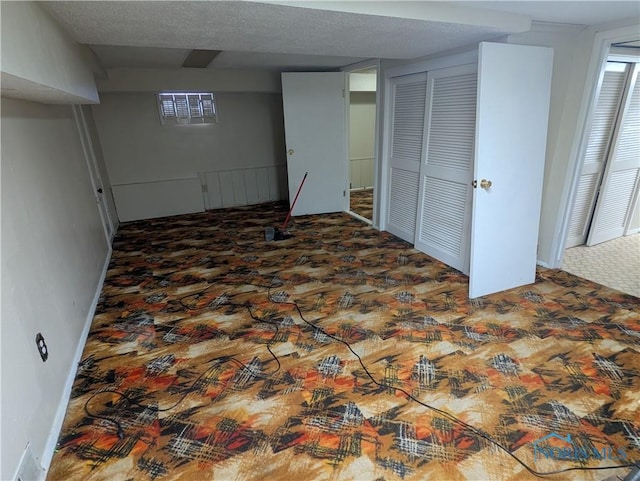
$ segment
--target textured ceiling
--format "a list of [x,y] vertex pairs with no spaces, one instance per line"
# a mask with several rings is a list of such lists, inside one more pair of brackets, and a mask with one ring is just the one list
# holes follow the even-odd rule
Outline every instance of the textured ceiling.
[[584,24],[592,24],[596,16],[604,21],[637,15],[638,2],[385,2],[277,2],[271,3],[240,1],[63,1],[49,1],[40,3],[79,43],[90,44],[105,68],[126,67],[178,68],[190,49],[223,50],[211,63],[210,68],[259,68],[285,70],[331,69],[369,58],[415,58],[497,38],[505,34],[528,30],[531,20]]

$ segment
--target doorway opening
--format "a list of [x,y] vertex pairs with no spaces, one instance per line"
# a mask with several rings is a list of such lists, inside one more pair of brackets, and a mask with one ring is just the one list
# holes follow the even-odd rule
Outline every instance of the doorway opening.
[[350,71],[348,75],[349,95],[349,109],[348,140],[349,148],[348,152],[349,192],[349,213],[372,225],[373,221],[374,199],[374,183],[377,107],[376,103],[377,91],[377,68],[373,66],[358,70]]
[[640,141],[640,56],[636,47],[630,48],[625,45],[613,44],[601,69],[599,86],[596,95],[584,153],[581,158],[575,198],[569,223],[562,266],[563,270],[640,297],[640,282],[637,274],[640,261],[636,248],[640,230]]

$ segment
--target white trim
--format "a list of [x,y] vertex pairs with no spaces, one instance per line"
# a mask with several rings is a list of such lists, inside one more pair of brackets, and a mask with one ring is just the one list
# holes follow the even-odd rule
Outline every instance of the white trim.
[[385,80],[395,77],[445,68],[478,62],[478,48],[474,47],[473,49],[465,52],[444,56],[422,60],[417,62],[393,67],[386,69],[384,76]]
[[43,469],[44,478],[46,478],[57,443],[68,406],[74,381],[76,377],[78,366],[82,356],[86,342],[94,317],[112,255],[112,249],[109,243],[108,250],[92,303],[89,310],[85,324],[77,345],[76,350],[58,406],[42,455],[40,462]]
[[345,211],[345,212],[358,220],[359,220],[371,226],[372,226],[372,221],[352,211],[349,210]]
[[[611,44],[617,42],[636,39],[639,26],[635,25],[600,32],[596,32],[589,66],[587,72],[585,85],[576,123],[580,128],[575,134],[570,153],[568,166],[559,207],[563,213],[558,217],[551,247],[552,258],[549,263],[550,268],[559,268],[562,264],[567,237],[581,168],[580,161],[587,146],[588,138],[588,126],[595,108],[596,96],[603,67],[608,57]],[[538,263],[543,265],[539,259]]]
[[[374,177],[373,182],[374,193],[372,218],[369,224],[380,231],[380,211],[381,213],[380,203],[382,196],[378,194],[380,191],[380,165],[382,160],[380,156],[380,146],[381,142],[380,135],[381,127],[383,120],[382,116],[383,112],[382,106],[383,100],[381,87],[382,83],[382,72],[380,59],[369,59],[364,61],[349,65],[339,69],[347,73],[372,67],[376,67],[376,114],[374,130],[375,134],[374,143],[373,166],[373,173]],[[349,180],[350,172],[347,172],[347,185],[349,185]],[[348,127],[350,120],[349,115],[346,124]],[[350,206],[347,205],[347,212]],[[348,161],[346,166],[349,167]],[[347,135],[347,143],[349,138]]]
[[380,59],[374,58],[365,60],[345,66],[341,67],[340,70],[348,73],[369,68],[374,67],[379,71],[380,63]]
[[538,259],[536,263],[540,266],[546,268],[550,268],[549,264],[545,262]]

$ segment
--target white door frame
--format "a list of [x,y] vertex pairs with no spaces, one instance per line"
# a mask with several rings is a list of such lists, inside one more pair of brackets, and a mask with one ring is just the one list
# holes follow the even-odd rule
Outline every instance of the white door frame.
[[563,212],[558,218],[554,232],[551,250],[553,256],[549,263],[546,267],[557,268],[562,265],[566,243],[582,165],[581,160],[587,147],[588,141],[589,126],[597,101],[597,95],[611,47],[612,43],[637,40],[638,25],[634,25],[596,33],[584,89],[578,115],[578,123],[581,127],[576,133],[573,141],[559,209]]
[[[381,107],[382,103],[381,87],[382,77],[380,59],[369,59],[364,61],[352,64],[339,69],[347,73],[374,67],[376,68],[376,94],[375,98],[376,108],[376,114],[374,132],[374,158],[373,162],[374,182],[374,199],[372,219],[371,220],[372,226],[379,229],[378,215],[379,209],[378,178],[379,174],[378,167],[380,160],[379,150],[380,144],[379,139],[380,125],[382,125],[382,111]],[[350,89],[347,88],[345,95],[347,106],[350,104]],[[347,107],[347,119],[346,124],[348,130],[350,123],[350,109]],[[349,87],[349,75],[347,75],[347,87]],[[347,140],[349,140],[350,131],[347,131]],[[349,169],[349,158],[347,158],[347,166]],[[348,179],[350,175],[350,169],[347,172]],[[351,206],[347,206],[348,211]]]
[[376,209],[374,206],[374,219],[377,219],[377,225],[374,221],[374,226],[383,231],[387,229],[388,200],[389,192],[388,188],[390,160],[389,155],[390,150],[392,117],[393,115],[391,102],[393,85],[390,80],[395,77],[403,76],[422,72],[472,63],[478,63],[478,49],[475,48],[466,52],[417,62],[386,69],[383,76],[379,74],[378,94],[383,96],[382,100],[383,108],[379,110],[379,119],[381,127],[380,144],[375,152],[379,157],[374,175],[376,194],[377,192]]

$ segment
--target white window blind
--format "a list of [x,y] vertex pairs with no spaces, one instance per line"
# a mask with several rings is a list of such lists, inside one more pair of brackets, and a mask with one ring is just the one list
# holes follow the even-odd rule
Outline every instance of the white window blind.
[[215,100],[215,95],[212,93],[160,93],[157,95],[160,118],[162,125],[188,125],[208,123],[215,123],[217,120],[217,112]]

